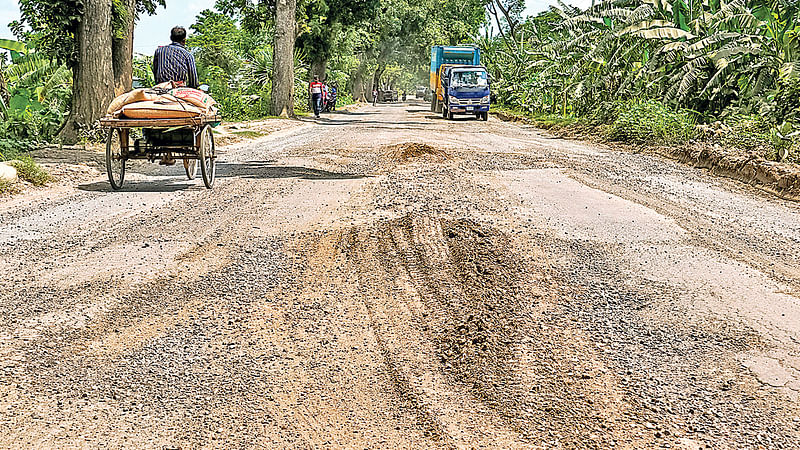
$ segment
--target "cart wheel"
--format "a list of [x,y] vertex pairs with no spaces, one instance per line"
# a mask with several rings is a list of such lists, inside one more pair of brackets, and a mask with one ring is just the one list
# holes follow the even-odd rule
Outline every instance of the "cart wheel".
[[113,190],[117,190],[121,188],[124,181],[125,169],[126,161],[124,147],[127,151],[127,133],[123,133],[121,129],[113,128],[109,130],[106,146],[106,166],[108,178],[111,186]]
[[215,180],[216,162],[215,148],[213,136],[210,125],[206,125],[201,132],[199,146],[200,167],[204,183],[207,188],[211,189]]
[[188,180],[194,180],[196,176],[198,167],[198,161],[197,159],[185,157],[183,160],[183,163]]

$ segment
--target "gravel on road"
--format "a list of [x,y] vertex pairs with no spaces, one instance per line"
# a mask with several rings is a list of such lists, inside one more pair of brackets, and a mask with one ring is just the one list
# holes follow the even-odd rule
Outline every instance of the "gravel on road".
[[799,448],[800,437],[800,205],[667,159],[557,138],[532,127],[495,120],[444,120],[414,103],[371,106],[278,126],[258,124],[274,133],[221,148],[215,189],[181,178],[183,169],[144,164],[131,166],[124,189],[112,193],[103,178],[87,176],[34,195],[0,201],[0,447],[259,448]]

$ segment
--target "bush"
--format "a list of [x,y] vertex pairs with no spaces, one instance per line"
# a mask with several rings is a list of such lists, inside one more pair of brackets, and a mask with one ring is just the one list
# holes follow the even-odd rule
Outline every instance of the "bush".
[[769,122],[761,116],[757,115],[736,116],[725,121],[727,128],[722,135],[720,140],[722,144],[728,147],[733,147],[751,151],[755,151],[765,155],[770,151],[771,147],[770,132],[771,128]]
[[627,104],[621,101],[607,101],[605,102],[600,102],[589,116],[590,122],[594,124],[612,124],[618,119],[621,111],[624,110]]
[[27,181],[36,186],[42,186],[51,180],[50,175],[45,171],[29,156],[21,156],[17,159],[9,161],[8,164],[16,168],[18,177],[23,180]]
[[337,107],[342,106],[353,104],[355,103],[355,101],[350,93],[348,92],[339,91],[337,94]]
[[32,145],[29,141],[12,138],[6,138],[0,137],[0,161],[15,159],[22,153],[31,149]]
[[631,101],[620,108],[618,117],[612,124],[609,130],[609,139],[628,142],[658,144],[674,144],[686,142],[696,135],[694,118],[688,111],[671,109],[659,101],[649,100],[645,101]]

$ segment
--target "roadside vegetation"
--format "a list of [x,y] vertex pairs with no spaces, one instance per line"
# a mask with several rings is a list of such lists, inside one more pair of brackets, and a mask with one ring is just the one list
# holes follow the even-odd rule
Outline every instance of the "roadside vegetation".
[[495,38],[487,37],[481,41],[499,102],[506,107],[555,126],[579,124],[599,127],[609,139],[640,143],[675,145],[699,138],[756,152],[768,159],[800,162],[800,28],[798,3],[781,0],[746,0],[698,2],[655,0],[619,0],[598,2],[585,11],[563,4],[524,21],[517,15],[495,11],[495,24],[504,31]]

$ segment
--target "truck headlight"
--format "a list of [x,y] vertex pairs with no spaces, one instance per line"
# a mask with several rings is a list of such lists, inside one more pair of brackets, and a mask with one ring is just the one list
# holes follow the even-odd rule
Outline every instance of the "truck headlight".
[[485,96],[481,98],[481,103],[484,104],[488,104],[490,101],[490,96],[488,95]]
[[452,104],[457,104],[459,103],[459,99],[455,97],[451,96],[449,96],[449,103]]

